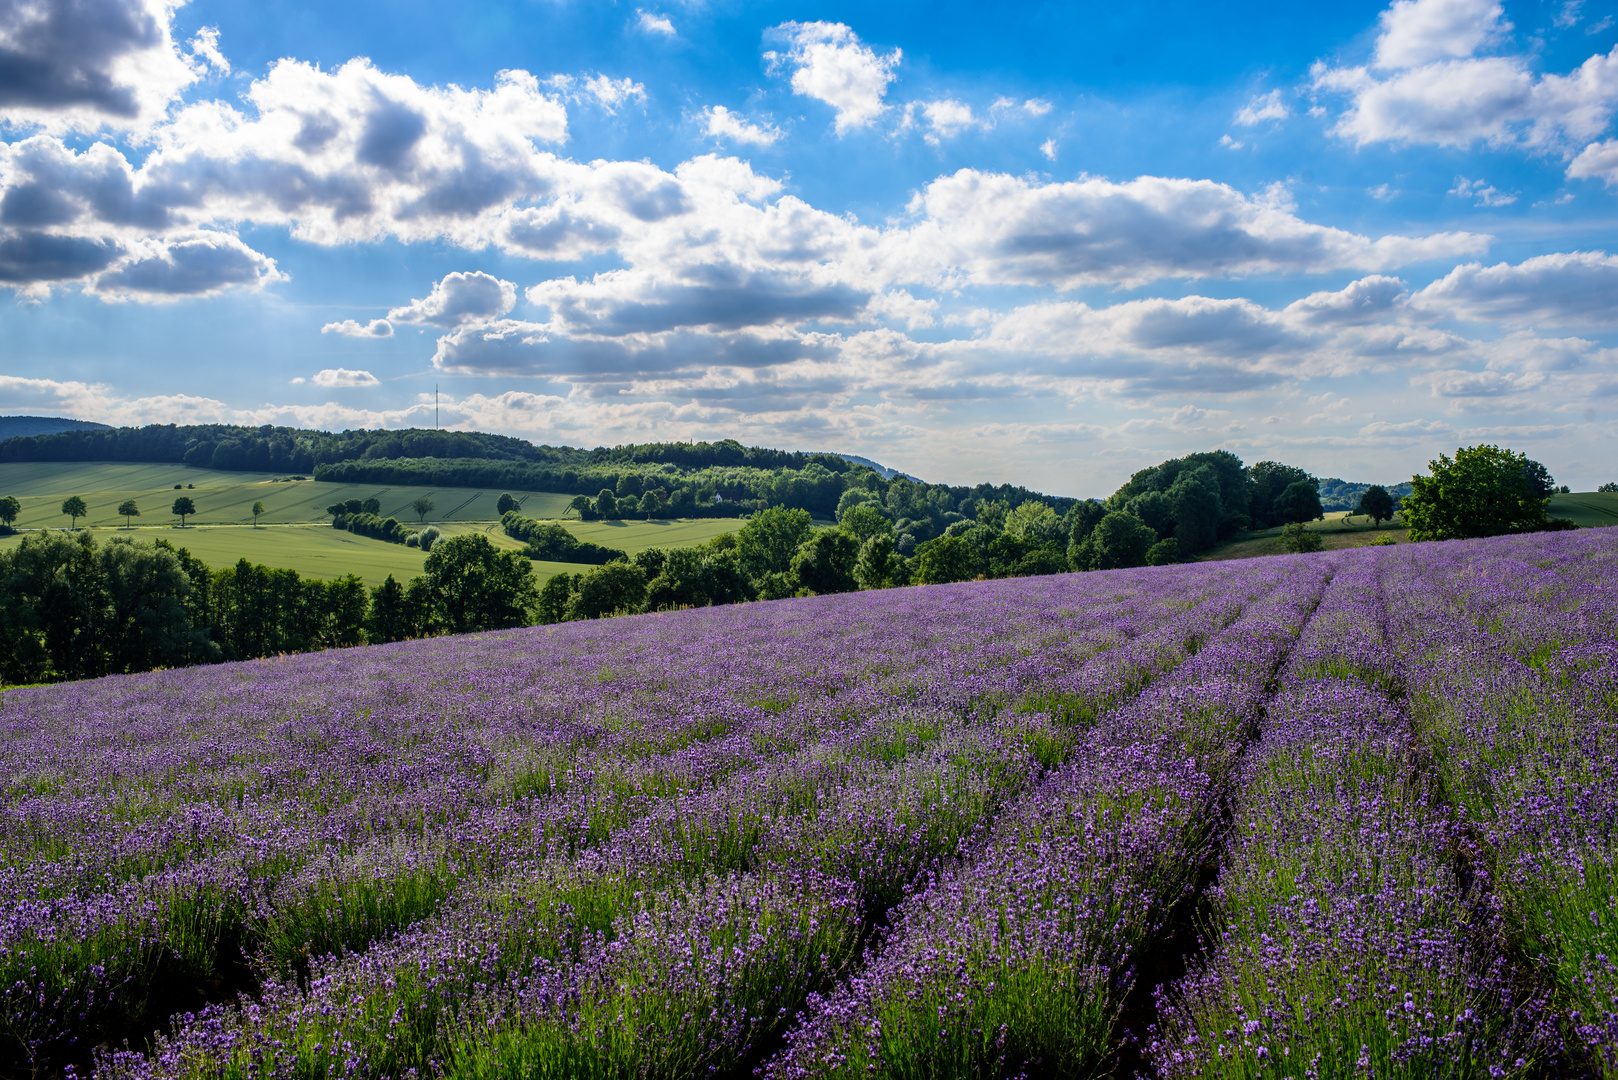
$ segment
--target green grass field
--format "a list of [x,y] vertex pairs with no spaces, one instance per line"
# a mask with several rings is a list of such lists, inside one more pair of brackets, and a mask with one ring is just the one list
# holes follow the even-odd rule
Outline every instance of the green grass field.
[[1571,520],[1582,527],[1603,527],[1618,526],[1618,493],[1592,493],[1559,494],[1552,497],[1549,512],[1551,516]]
[[[496,503],[502,490],[324,483],[315,481],[278,481],[277,474],[226,472],[176,465],[101,463],[0,463],[0,495],[14,495],[24,507],[16,526],[20,528],[59,527],[69,522],[60,512],[61,503],[71,495],[83,496],[91,512],[79,525],[108,526],[125,524],[115,511],[124,499],[135,498],[143,512],[136,524],[166,524],[176,521],[169,511],[176,496],[191,496],[199,511],[190,521],[197,524],[240,524],[252,522],[251,507],[258,500],[267,508],[259,522],[266,524],[328,521],[325,508],[334,502],[375,497],[382,503],[382,516],[416,522],[410,503],[426,494],[436,505],[427,518],[428,522],[497,521]],[[530,517],[560,517],[572,496],[554,493],[512,491]],[[174,483],[195,487],[174,491]]]
[[[497,490],[332,484],[311,481],[279,482],[274,474],[231,473],[180,466],[128,464],[0,464],[0,495],[15,494],[25,509],[16,524],[19,529],[62,528],[69,522],[59,511],[62,500],[72,495],[84,496],[91,513],[78,524],[94,528],[101,538],[117,535],[170,540],[214,567],[227,567],[241,559],[326,580],[354,573],[374,587],[391,574],[404,581],[421,573],[426,556],[421,551],[329,528],[325,507],[333,502],[374,496],[382,500],[384,515],[415,522],[407,504],[423,493],[437,504],[429,519],[448,536],[478,532],[503,549],[519,550],[525,545],[505,535],[497,523]],[[578,537],[634,553],[656,546],[690,546],[741,526],[735,519],[703,519],[641,522],[560,522]],[[565,511],[570,495],[514,492],[528,515],[552,520]],[[190,495],[200,509],[191,526],[180,530],[167,510],[178,494]],[[540,561],[533,568],[541,582],[558,573],[588,571],[588,565]],[[127,531],[115,508],[126,498],[135,498],[144,511]],[[249,525],[254,500],[266,505],[260,528]],[[173,483],[196,485],[175,493]],[[18,540],[0,537],[0,546]]]
[[[145,540],[161,538],[186,549],[212,567],[225,568],[244,558],[255,564],[296,570],[302,576],[328,580],[354,573],[371,586],[380,585],[390,574],[403,582],[422,573],[426,555],[418,549],[364,537],[323,526],[279,525],[254,528],[250,526],[179,527],[94,530],[99,541],[119,535]],[[447,536],[480,531],[502,549],[520,550],[524,545],[506,536],[498,527],[449,524],[441,528]],[[586,565],[536,560],[532,565],[539,585],[558,573],[576,573],[591,569]],[[0,548],[20,542],[20,536],[0,537]]]

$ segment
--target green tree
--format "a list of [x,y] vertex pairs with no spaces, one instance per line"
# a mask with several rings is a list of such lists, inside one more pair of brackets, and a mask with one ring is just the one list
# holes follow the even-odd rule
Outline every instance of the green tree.
[[567,512],[578,512],[582,520],[589,513],[593,513],[590,497],[583,495],[577,495],[570,502],[564,513],[564,517]]
[[1174,519],[1174,534],[1182,554],[1191,555],[1210,549],[1217,541],[1224,512],[1219,476],[1211,466],[1203,465],[1193,469],[1187,469],[1180,472],[1166,494],[1171,505]]
[[1125,512],[1115,511],[1107,513],[1084,540],[1070,545],[1068,555],[1069,563],[1074,570],[1100,570],[1137,567],[1145,564],[1149,552],[1157,540],[1157,533],[1139,519]]
[[616,517],[617,499],[613,491],[603,487],[594,501],[594,510],[602,519],[611,520]]
[[126,528],[131,527],[133,516],[141,516],[141,512],[136,500],[131,498],[123,501],[117,509],[118,515],[126,517]]
[[433,500],[424,495],[416,498],[411,504],[411,509],[418,514],[418,523],[423,522],[427,514],[431,513],[435,507]]
[[9,528],[14,524],[22,509],[20,501],[13,496],[0,497],[0,523]]
[[643,570],[632,563],[617,561],[594,568],[580,578],[568,612],[570,618],[592,619],[640,611],[645,604],[648,581]]
[[976,579],[979,572],[979,555],[975,543],[966,535],[942,537],[921,546],[918,550],[914,580],[922,584],[938,584]]
[[853,504],[840,515],[840,528],[853,535],[862,546],[874,537],[883,536],[889,538],[889,547],[894,533],[892,521],[874,504],[868,502]]
[[1557,485],[1548,470],[1542,463],[1525,457],[1523,461],[1523,470],[1532,489],[1542,498],[1548,498],[1557,492]]
[[424,566],[426,587],[432,599],[433,612],[452,634],[527,625],[537,598],[532,575],[532,563],[521,552],[501,551],[484,535],[472,534],[450,538],[434,544]]
[[381,510],[381,503],[379,499],[373,496],[365,499],[361,502],[360,513],[379,515]]
[[1068,542],[1082,542],[1108,512],[1105,504],[1093,499],[1089,499],[1076,504],[1064,518]]
[[771,573],[789,573],[793,556],[812,530],[812,518],[806,510],[772,507],[754,514],[737,534],[737,552],[743,568],[752,579],[759,580]]
[[264,505],[261,501],[255,501],[250,511],[254,520],[254,526],[257,527],[259,518],[266,512]]
[[794,557],[791,572],[801,587],[819,594],[828,594],[854,591],[859,587],[853,572],[860,552],[860,541],[852,534],[839,528],[818,530],[812,534],[799,548]]
[[569,617],[569,609],[581,575],[563,572],[552,576],[539,590],[537,604],[538,617],[542,623],[552,624],[564,621]]
[[1394,509],[1393,499],[1388,491],[1380,485],[1372,485],[1361,494],[1355,509],[1354,514],[1372,518],[1375,527],[1379,527],[1382,520],[1391,520]]
[[1401,511],[1412,541],[1480,537],[1538,530],[1545,527],[1548,498],[1539,494],[1536,484],[1526,470],[1526,456],[1492,445],[1459,448],[1453,460],[1444,454],[1429,463],[1432,475],[1412,477],[1412,493],[1402,500]]
[[75,495],[67,499],[62,503],[60,512],[65,515],[70,516],[72,527],[76,529],[76,519],[80,516],[87,516],[88,508],[84,499],[80,496]]
[[515,497],[508,493],[502,493],[497,502],[497,513],[503,516],[507,512],[520,509],[520,503]]
[[1059,542],[1062,534],[1061,520],[1047,504],[1033,499],[1018,505],[1006,515],[1003,531],[1010,536],[1029,540],[1036,545]]
[[880,508],[881,498],[874,492],[861,488],[851,488],[842,492],[839,498],[835,516],[841,525],[844,521],[845,516],[849,509],[862,505],[873,505]]
[[370,601],[365,621],[365,628],[368,639],[375,644],[405,640],[416,635],[416,620],[411,617],[405,588],[391,573],[382,584],[371,591]]
[[1290,522],[1284,526],[1282,535],[1283,545],[1289,553],[1309,553],[1323,550],[1324,544],[1318,533],[1308,530],[1304,522]]
[[1316,483],[1305,480],[1290,483],[1275,500],[1272,509],[1272,517],[1283,525],[1323,519],[1324,511]]
[[185,527],[185,518],[198,513],[193,500],[187,496],[183,496],[174,500],[170,513],[181,518],[181,527]]
[[1145,562],[1149,566],[1160,566],[1173,564],[1181,561],[1178,539],[1171,537],[1159,541],[1147,550]]
[[1318,491],[1318,480],[1304,469],[1272,461],[1262,461],[1247,469],[1250,514],[1255,528],[1268,528],[1287,523],[1276,512],[1276,502],[1291,485],[1300,482],[1308,482]]
[[1172,537],[1175,530],[1174,506],[1169,497],[1162,492],[1156,491],[1148,491],[1134,497],[1127,504],[1125,511],[1135,516],[1147,524],[1162,538]]

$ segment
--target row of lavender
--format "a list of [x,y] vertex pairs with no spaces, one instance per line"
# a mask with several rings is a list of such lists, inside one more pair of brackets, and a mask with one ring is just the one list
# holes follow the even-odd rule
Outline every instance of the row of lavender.
[[[856,938],[932,869],[983,830],[1002,804],[1070,751],[1076,726],[1177,660],[1233,614],[1248,583],[1186,571],[1175,578],[1116,577],[1081,592],[1044,581],[749,607],[401,646],[9,693],[0,702],[6,788],[0,938],[6,1050],[19,1070],[85,1062],[95,1043],[140,1037],[175,1013],[249,989],[267,1000],[330,976],[322,955],[359,953],[374,941],[410,948],[396,933],[409,926],[476,944],[467,919],[495,932],[503,912],[556,902],[569,912],[586,903],[551,881],[581,880],[587,892],[624,885],[629,909],[606,904],[601,933],[616,940],[616,922],[739,875],[837,879],[830,894]],[[472,973],[468,993],[487,998],[490,980]],[[558,915],[568,935],[594,922]],[[839,973],[834,948],[821,978]]]
[[1614,720],[1618,715],[1618,547],[1602,533],[1443,545],[1345,562],[1290,667],[1245,770],[1209,947],[1192,975],[1161,993],[1162,1018],[1153,1049],[1159,1073],[1168,1077],[1258,1077],[1614,1075],[1618,1060],[1613,922]]
[[[1610,889],[1593,922],[1563,926],[1606,877],[1590,873],[1604,806],[1578,787],[1555,802],[1530,784],[1570,761],[1611,788],[1604,732],[1613,712],[1613,546],[1596,534],[938,588],[633,619],[7,694],[0,702],[5,803],[0,960],[10,1072],[99,1064],[111,1076],[599,1076],[1104,1074],[1119,1065],[1171,921],[1215,869],[1218,929],[1191,977],[1161,991],[1161,1020],[1145,1053],[1165,1075],[1484,1075],[1563,1065],[1611,1046]],[[1546,739],[1535,715],[1562,708],[1562,740]],[[178,1021],[150,1052],[140,1036],[173,1013]]]

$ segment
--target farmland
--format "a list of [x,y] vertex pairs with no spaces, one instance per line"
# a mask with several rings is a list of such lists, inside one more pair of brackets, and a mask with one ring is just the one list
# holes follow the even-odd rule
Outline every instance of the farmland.
[[[143,510],[138,522],[174,522],[168,511],[177,493],[192,497],[198,509],[195,524],[239,524],[253,522],[251,508],[256,501],[265,504],[261,524],[316,522],[329,519],[325,507],[343,500],[377,498],[382,504],[382,515],[414,523],[416,516],[409,507],[416,498],[427,495],[436,504],[428,519],[439,522],[499,520],[495,506],[501,490],[324,483],[310,480],[292,481],[273,473],[226,472],[181,465],[93,463],[0,463],[0,495],[16,495],[24,508],[16,524],[20,528],[58,527],[69,523],[60,512],[61,501],[72,495],[83,496],[91,512],[78,523],[102,527],[126,524],[116,509],[124,500],[134,498]],[[552,493],[513,491],[529,516],[560,517],[571,497]],[[193,485],[175,493],[174,484]]]
[[198,1076],[918,1076],[1104,1075],[1144,1068],[1168,1077],[1618,1074],[1614,794],[1618,534],[1592,531],[900,589],[631,617],[7,691],[0,698],[4,919],[0,926],[0,1060],[11,1074],[74,1069],[115,1078]]

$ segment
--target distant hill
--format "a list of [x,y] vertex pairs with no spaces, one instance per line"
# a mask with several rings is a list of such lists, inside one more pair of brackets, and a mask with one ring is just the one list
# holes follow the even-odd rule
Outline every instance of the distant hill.
[[66,418],[26,416],[0,416],[0,441],[11,438],[44,435],[73,431],[112,430],[108,425],[92,422]]
[[857,455],[839,453],[834,455],[853,464],[863,465],[876,471],[885,479],[891,479],[897,476],[916,482],[921,482],[919,478],[895,469],[888,468],[868,458]]
[[[1327,478],[1319,481],[1319,490],[1323,509],[1327,511],[1354,511],[1360,497],[1373,484],[1366,482],[1351,482],[1336,478]],[[1401,483],[1382,484],[1397,503],[1412,492],[1411,484],[1406,481]]]

